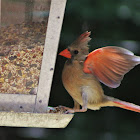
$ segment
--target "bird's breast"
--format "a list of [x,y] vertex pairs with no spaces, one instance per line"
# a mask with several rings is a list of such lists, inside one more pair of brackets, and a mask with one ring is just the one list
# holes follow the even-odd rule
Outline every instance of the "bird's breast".
[[66,62],[66,63],[63,70],[62,77],[63,84],[66,89],[71,96],[79,103],[82,104],[82,97],[81,95],[83,88],[86,93],[87,93],[88,97],[88,102],[94,103],[92,102],[97,102],[102,99],[103,91],[101,87],[99,82],[98,81],[94,76],[94,75],[89,74],[85,74],[83,71],[83,66],[77,61],[74,62],[70,64]]

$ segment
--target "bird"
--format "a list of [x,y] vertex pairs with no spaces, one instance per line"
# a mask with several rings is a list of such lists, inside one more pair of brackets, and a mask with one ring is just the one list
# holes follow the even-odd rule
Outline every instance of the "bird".
[[137,65],[140,64],[140,57],[135,55],[134,54],[134,53],[128,50],[121,47],[113,46],[108,46],[99,48],[89,53],[89,46],[88,44],[91,39],[89,36],[92,33],[87,31],[82,34],[70,45],[65,49],[58,54],[62,56],[67,58],[69,59],[65,62],[64,67],[62,73],[62,81],[65,88],[69,94],[70,94],[74,101],[74,107],[72,108],[62,106],[66,111],[66,113],[85,112],[89,109],[94,110],[98,110],[102,107],[118,107],[136,112],[140,112],[140,106],[112,97],[105,95],[101,85],[101,83],[111,88],[115,88],[119,87],[124,76],[124,75]]

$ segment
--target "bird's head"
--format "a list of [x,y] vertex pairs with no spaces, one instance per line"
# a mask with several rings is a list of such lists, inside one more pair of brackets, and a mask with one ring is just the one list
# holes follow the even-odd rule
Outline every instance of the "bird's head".
[[69,47],[58,54],[67,58],[80,61],[85,60],[85,59],[87,56],[89,52],[88,43],[91,39],[89,36],[90,34],[90,32],[86,32],[82,34],[69,46],[67,46]]

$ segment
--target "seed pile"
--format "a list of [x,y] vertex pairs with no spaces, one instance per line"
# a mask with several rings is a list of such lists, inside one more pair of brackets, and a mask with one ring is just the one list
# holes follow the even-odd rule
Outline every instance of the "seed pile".
[[40,23],[36,23],[32,22],[27,24],[25,23],[13,25],[11,25],[7,27],[2,27],[0,30],[0,82],[0,93],[11,93],[16,94],[14,93],[21,94],[32,94],[33,88],[37,87],[40,73],[42,58],[45,41],[47,23],[44,22]]

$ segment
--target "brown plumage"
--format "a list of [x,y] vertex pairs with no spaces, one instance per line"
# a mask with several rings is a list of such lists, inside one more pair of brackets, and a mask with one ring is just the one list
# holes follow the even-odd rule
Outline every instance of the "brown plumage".
[[[79,112],[85,112],[88,108],[94,110],[100,109],[101,107],[110,106],[114,106],[138,112],[140,112],[140,107],[136,105],[113,98],[105,95],[101,86],[100,83],[101,82],[110,87],[115,88],[119,86],[124,75],[136,65],[140,63],[140,57],[136,56],[131,52],[125,49],[118,47],[108,46],[110,47],[104,47],[96,50],[90,53],[88,51],[88,42],[92,39],[89,37],[90,33],[91,32],[85,32],[73,43],[66,49],[59,54],[65,57],[69,58],[66,62],[63,71],[62,75],[62,79],[64,86],[68,92],[72,97],[74,100],[74,107],[73,109],[65,107],[68,111],[67,110],[68,113]],[[80,109],[80,104],[82,107],[82,109]]]

